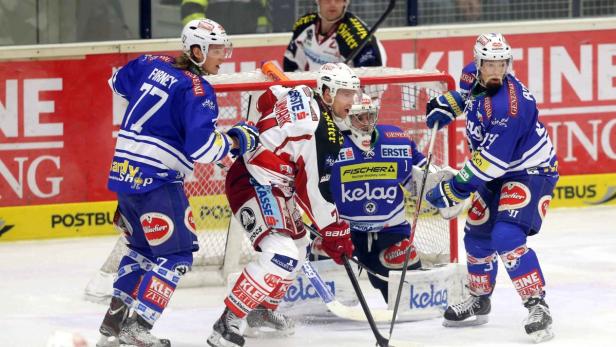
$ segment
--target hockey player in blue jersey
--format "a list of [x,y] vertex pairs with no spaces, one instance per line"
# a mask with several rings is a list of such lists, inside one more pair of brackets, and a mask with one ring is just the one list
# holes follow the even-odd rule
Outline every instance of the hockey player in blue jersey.
[[[421,262],[410,240],[411,227],[405,216],[405,200],[402,186],[409,190],[412,183],[412,166],[423,167],[426,162],[424,155],[418,151],[415,143],[398,127],[390,125],[377,125],[378,108],[367,94],[362,94],[361,99],[357,98],[348,116],[338,124],[344,135],[344,142],[337,160],[331,170],[330,187],[341,218],[350,224],[352,240],[355,248],[354,255],[364,264],[380,275],[387,276],[390,270],[402,270],[406,249],[411,246],[411,256],[408,269],[417,269],[421,267]],[[385,300],[388,301],[388,283],[368,273],[371,284],[381,292]]]
[[538,233],[548,208],[558,176],[555,150],[544,126],[538,119],[539,112],[534,98],[526,87],[511,73],[512,57],[511,48],[502,35],[492,33],[479,36],[474,47],[474,63],[477,73],[472,77],[472,67],[466,67],[460,84],[471,85],[465,97],[454,90],[433,99],[428,104],[427,126],[432,128],[436,122],[442,128],[462,113],[466,113],[466,132],[472,155],[454,178],[440,183],[427,193],[426,199],[437,208],[446,208],[460,203],[474,192],[466,223],[464,240],[466,252],[470,297],[461,303],[448,307],[444,315],[444,326],[459,326],[485,324],[491,307],[490,297],[494,289],[499,257],[529,313],[525,323],[525,331],[537,342],[553,338],[551,330],[552,319],[545,298],[545,281],[535,252],[527,246],[527,237]]
[[183,54],[178,57],[145,55],[131,61],[114,73],[109,82],[113,91],[128,100],[128,106],[121,125],[110,170],[108,188],[117,193],[119,214],[117,222],[126,233],[129,251],[121,260],[113,287],[113,298],[100,329],[102,335],[97,346],[171,346],[168,340],[155,338],[149,331],[163,312],[182,276],[192,267],[193,253],[199,248],[192,218],[192,212],[183,189],[183,178],[191,173],[195,162],[209,163],[221,160],[230,153],[236,156],[255,149],[258,142],[258,131],[245,123],[238,123],[225,133],[217,128],[218,107],[213,87],[201,76],[205,74],[217,74],[220,66],[231,53],[231,45],[222,26],[211,20],[203,19],[190,21],[182,31]]

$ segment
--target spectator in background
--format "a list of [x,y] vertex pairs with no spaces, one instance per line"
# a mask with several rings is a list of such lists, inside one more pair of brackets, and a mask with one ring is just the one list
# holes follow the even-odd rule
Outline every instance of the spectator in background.
[[463,22],[476,21],[480,20],[482,12],[481,9],[481,0],[456,0],[456,5],[460,16],[459,20]]
[[184,25],[191,20],[206,16],[217,21],[224,20],[226,30],[228,34],[247,34],[271,32],[270,23],[267,17],[267,12],[268,0],[182,0],[181,7],[181,13],[182,21]]
[[[316,0],[318,8],[316,13],[309,13],[299,18],[293,27],[293,35],[285,53],[283,63],[284,71],[318,71],[322,65],[329,63],[344,62],[363,41],[370,28],[358,17],[347,11],[350,0]],[[376,37],[372,37],[366,46],[348,64],[353,67],[366,66],[386,66],[386,54],[383,47]]]
[[36,9],[34,0],[0,0],[0,45],[37,44]]
[[101,1],[97,0],[81,0],[77,2],[76,14],[77,26],[76,35],[77,41],[123,40],[135,38],[130,31],[125,19],[121,4],[118,0]]

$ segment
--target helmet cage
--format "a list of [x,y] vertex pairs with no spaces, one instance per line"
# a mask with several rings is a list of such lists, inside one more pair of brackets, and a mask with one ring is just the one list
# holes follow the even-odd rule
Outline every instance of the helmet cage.
[[378,120],[378,107],[373,102],[370,96],[366,94],[362,94],[361,97],[356,96],[355,102],[349,112],[349,116],[345,118],[345,122],[348,128],[351,132],[350,138],[358,147],[364,151],[368,151],[371,147],[372,135]]

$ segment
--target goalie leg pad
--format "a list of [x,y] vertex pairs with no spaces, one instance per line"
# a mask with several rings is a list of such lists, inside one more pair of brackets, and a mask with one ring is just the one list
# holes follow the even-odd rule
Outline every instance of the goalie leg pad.
[[[401,270],[404,262],[406,248],[412,247],[407,269],[414,270],[421,267],[421,263],[414,246],[409,243],[408,235],[411,226],[407,224],[383,229],[377,233],[363,233],[355,232],[351,234],[355,250],[354,254],[359,260],[373,271],[383,276],[388,277],[390,271],[397,271]],[[368,277],[373,287],[380,290],[386,303],[388,299],[388,282],[380,279],[368,273]]]
[[493,235],[493,242],[513,283],[515,288],[523,301],[525,301],[532,297],[543,297],[544,293],[545,280],[542,273],[536,253],[526,245],[526,234],[521,226],[505,222],[499,222],[495,224]]

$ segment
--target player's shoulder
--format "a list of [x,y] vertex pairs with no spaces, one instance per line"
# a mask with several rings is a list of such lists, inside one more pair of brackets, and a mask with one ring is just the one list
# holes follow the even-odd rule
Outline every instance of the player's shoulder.
[[466,90],[470,90],[470,87],[475,83],[477,74],[477,70],[476,66],[474,62],[470,62],[472,63],[467,64],[462,70],[460,78],[460,85],[461,89]]
[[293,26],[292,32],[295,34],[302,31],[306,28],[314,23],[315,23],[318,18],[318,14],[315,12],[311,13],[308,13],[304,15],[297,19]]
[[369,28],[367,24],[360,18],[351,12],[347,11],[341,20],[341,22],[344,22],[351,26],[350,27],[355,29],[356,31],[360,31],[369,30]]
[[408,134],[400,128],[394,125],[386,124],[376,124],[376,130],[378,131],[380,140],[379,142],[388,143],[393,143],[391,142],[400,143],[410,143],[410,138]]

